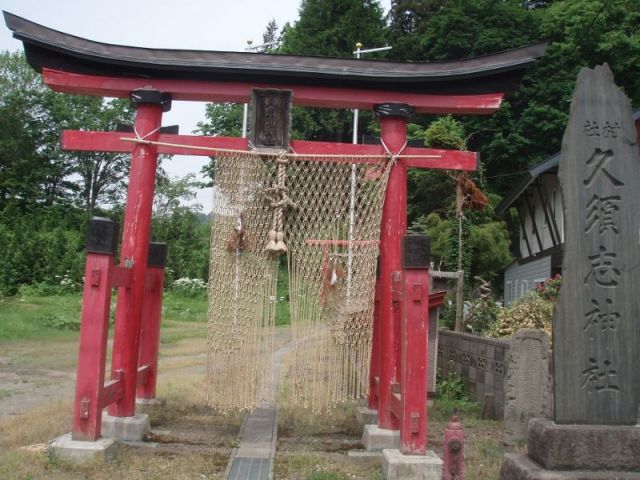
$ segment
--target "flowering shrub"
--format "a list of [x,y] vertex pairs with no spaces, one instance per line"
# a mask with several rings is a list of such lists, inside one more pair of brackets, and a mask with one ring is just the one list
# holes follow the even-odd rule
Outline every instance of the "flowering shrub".
[[197,278],[188,278],[184,277],[178,279],[174,281],[171,287],[171,291],[180,295],[188,297],[196,297],[201,296],[205,294],[207,290],[207,283],[201,279]]
[[562,281],[561,274],[556,274],[555,276],[538,285],[536,289],[537,294],[547,301],[555,302],[558,296]]

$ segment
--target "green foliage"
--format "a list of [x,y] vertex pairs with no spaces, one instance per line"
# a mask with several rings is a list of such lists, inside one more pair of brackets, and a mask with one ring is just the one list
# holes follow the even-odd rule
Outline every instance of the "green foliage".
[[[36,283],[53,285],[52,293],[56,293],[73,288],[81,283],[84,263],[84,234],[86,221],[83,211],[61,207],[50,207],[46,210],[37,210],[29,215],[18,215],[11,207],[0,212],[0,243],[3,247],[0,251],[0,295],[12,295],[17,293],[19,285]],[[59,285],[62,280],[69,285]]]
[[520,1],[468,0],[429,0],[417,2],[413,0],[394,0],[389,15],[390,24],[389,41],[394,47],[392,54],[393,58],[401,60],[446,60],[472,57],[500,51],[529,44],[538,36],[538,15],[532,10],[522,7]]
[[[465,283],[469,286],[471,278],[478,276],[490,280],[496,279],[498,271],[508,265],[511,260],[509,249],[509,239],[508,232],[505,222],[493,220],[489,213],[466,212],[467,217],[463,222],[463,268],[465,272]],[[455,271],[458,249],[457,218],[443,218],[439,213],[431,213],[425,217],[421,217],[413,223],[411,229],[416,232],[425,233],[431,237],[431,251],[433,260],[438,267],[447,270]]]
[[195,188],[199,185],[192,174],[181,178],[161,178],[157,180],[156,193],[154,198],[153,237],[154,241],[166,242],[168,246],[166,277],[168,285],[183,277],[205,280],[208,275],[209,241],[210,232],[207,219],[200,214],[200,204],[190,204],[195,198]]
[[81,297],[78,293],[72,294],[41,295],[36,291],[22,287],[18,295],[11,297],[0,298],[0,316],[2,328],[0,328],[0,341],[24,339],[44,339],[51,340],[59,338],[70,338],[77,329],[74,324],[79,325],[81,309]]
[[425,132],[425,145],[434,148],[454,150],[461,150],[465,149],[464,127],[461,122],[455,119],[450,115],[439,118],[431,123]]
[[479,405],[475,402],[470,401],[466,392],[463,380],[455,371],[451,362],[447,373],[445,375],[442,369],[438,369],[436,381],[437,397],[435,404],[438,417],[448,422],[452,414],[463,414],[473,416],[477,415],[479,411]]
[[465,329],[471,333],[482,335],[494,328],[498,320],[500,310],[492,296],[482,296],[475,299],[470,302],[469,309],[464,321]]
[[385,25],[382,8],[378,2],[373,0],[336,0],[329,2],[321,0],[303,0],[299,10],[299,19],[292,25],[286,24],[283,31],[280,53],[290,54],[344,57],[352,58],[356,43],[360,42],[366,47],[375,47],[384,45]]
[[285,256],[280,257],[276,296],[276,313],[275,322],[277,326],[286,325],[290,325],[290,313],[289,290],[289,283],[288,270]]
[[459,375],[451,368],[448,373],[444,374],[442,370],[438,370],[436,382],[439,398],[449,400],[468,400],[464,387],[464,383],[460,375]]
[[52,328],[59,330],[74,331],[80,331],[80,316],[69,316],[58,314],[53,314],[43,317],[43,325]]
[[[376,0],[337,0],[329,2],[321,0],[304,0],[300,6],[299,18],[293,25],[287,24],[283,29],[279,53],[353,58],[353,52],[358,41],[366,47],[377,47],[385,45],[385,23],[381,6]],[[292,137],[296,139],[342,142],[351,142],[353,127],[352,112],[348,110],[330,110],[315,108],[303,108],[295,107],[292,116]],[[360,131],[370,131],[372,120],[371,112],[361,112],[360,121]],[[366,56],[371,59],[384,57],[384,52]]]

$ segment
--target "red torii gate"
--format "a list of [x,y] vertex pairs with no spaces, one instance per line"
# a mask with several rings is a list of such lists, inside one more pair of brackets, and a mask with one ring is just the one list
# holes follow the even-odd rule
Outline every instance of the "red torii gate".
[[[379,409],[379,427],[401,431],[403,453],[425,454],[426,450],[426,428],[428,281],[428,268],[423,264],[416,269],[402,271],[402,240],[406,233],[406,202],[407,168],[433,168],[457,170],[475,170],[477,163],[477,154],[470,152],[405,147],[390,174],[384,206],[380,244],[381,258],[380,265],[378,321],[375,337],[379,358],[372,358],[372,375],[375,380],[370,405]],[[173,93],[148,89],[148,80],[134,83],[147,85],[147,89],[115,90],[114,85],[123,82],[128,88],[132,79],[109,78],[111,93],[131,97],[137,106],[135,129],[140,138],[153,142],[137,141],[133,133],[108,132],[63,131],[61,139],[62,147],[69,150],[120,152],[132,152],[132,158],[124,225],[120,272],[129,260],[132,265],[130,282],[119,289],[111,371],[112,383],[107,388],[122,390],[122,395],[107,395],[112,402],[109,413],[114,416],[131,416],[135,414],[135,386],[155,378],[156,367],[138,361],[137,351],[152,351],[151,358],[157,357],[157,335],[140,339],[141,308],[145,304],[144,287],[156,161],[157,154],[212,155],[211,148],[249,150],[248,139],[237,138],[160,134],[162,111],[167,109],[168,99]],[[330,153],[363,156],[359,158],[350,157],[342,160],[349,163],[376,163],[385,150],[382,145],[358,145],[339,143],[292,141],[290,146],[298,154]],[[380,113],[381,137],[390,152],[399,152],[406,144],[406,123],[410,109],[393,107],[398,104],[392,104],[388,114]],[[100,414],[81,423],[81,398],[101,398],[100,386],[96,385],[98,391],[76,393],[75,437],[93,439],[100,435]],[[98,360],[102,358],[105,346],[85,354],[78,367],[78,385],[85,384],[81,379],[94,374],[85,367],[98,363],[85,358],[90,354]],[[64,73],[45,70],[43,79],[52,88],[58,91],[58,85],[50,80],[70,77]],[[96,81],[95,77],[72,75],[73,81]],[[411,381],[401,381],[402,374],[411,376]],[[402,292],[411,297],[404,301]],[[404,338],[401,349],[396,346]],[[297,99],[295,86],[292,98]],[[328,95],[326,101],[336,101]],[[156,318],[153,331],[158,329]]]
[[[62,146],[68,150],[130,152],[132,156],[125,214],[120,266],[112,264],[117,236],[114,223],[99,221],[92,226],[97,236],[88,245],[74,414],[73,439],[91,441],[100,438],[102,409],[108,406],[111,416],[132,417],[136,410],[136,389],[140,398],[154,398],[155,388],[165,249],[160,245],[149,245],[153,193],[158,154],[212,155],[210,148],[248,150],[247,139],[167,134],[161,131],[162,113],[170,108],[171,100],[248,102],[254,88],[287,89],[297,105],[330,108],[376,109],[381,125],[381,137],[385,146],[299,141],[291,141],[291,147],[299,154],[326,154],[363,155],[361,159],[350,157],[347,163],[374,163],[366,156],[403,152],[390,173],[382,216],[379,277],[377,285],[369,406],[378,410],[379,427],[400,431],[402,453],[426,454],[428,271],[424,244],[402,251],[406,232],[407,168],[435,168],[455,170],[475,170],[478,161],[476,153],[405,147],[408,113],[492,114],[500,106],[504,90],[516,88],[525,68],[544,52],[544,44],[477,59],[441,64],[424,64],[215,52],[188,52],[182,58],[179,51],[142,49],[101,44],[48,29],[5,12],[5,21],[16,37],[24,42],[28,62],[41,73],[46,84],[55,91],[76,94],[130,98],[136,107],[135,133],[63,131]],[[119,288],[110,381],[104,383],[110,296],[112,287]]]

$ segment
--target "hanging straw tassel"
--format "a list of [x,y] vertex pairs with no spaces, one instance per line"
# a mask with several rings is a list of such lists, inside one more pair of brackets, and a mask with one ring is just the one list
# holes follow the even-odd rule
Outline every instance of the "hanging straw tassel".
[[275,251],[279,254],[283,254],[287,252],[287,247],[285,243],[284,242],[284,234],[282,231],[278,231],[280,232],[277,232],[277,241],[275,245]]
[[277,256],[286,253],[288,249],[284,241],[283,220],[283,212],[285,208],[297,208],[297,206],[288,196],[288,189],[285,184],[286,182],[286,166],[288,161],[286,152],[279,152],[276,160],[277,164],[277,183],[264,192],[265,197],[270,203],[270,207],[274,209],[272,227],[268,234],[268,242],[265,248],[266,252],[273,254]]
[[265,246],[265,251],[270,252],[275,252],[277,249],[276,240],[277,234],[276,230],[270,230],[268,233],[268,242],[266,248]]

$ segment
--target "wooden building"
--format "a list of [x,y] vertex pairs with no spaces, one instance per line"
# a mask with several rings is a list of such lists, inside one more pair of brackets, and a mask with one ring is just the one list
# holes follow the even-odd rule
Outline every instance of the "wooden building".
[[[497,215],[504,217],[510,225],[512,234],[511,243],[512,254],[515,260],[506,268],[504,278],[504,303],[508,304],[521,297],[541,282],[562,272],[562,255],[564,239],[564,216],[561,193],[557,176],[560,159],[560,151],[526,172],[508,193],[496,209]],[[637,139],[640,144],[640,108],[633,113],[638,134]]]

